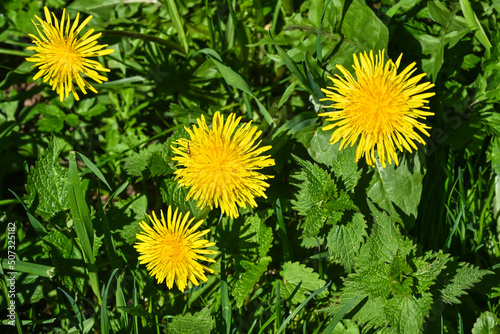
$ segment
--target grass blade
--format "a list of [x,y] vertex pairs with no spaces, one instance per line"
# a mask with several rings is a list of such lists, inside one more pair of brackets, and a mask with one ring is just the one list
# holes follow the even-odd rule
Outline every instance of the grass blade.
[[276,334],[278,334],[284,331],[286,327],[295,317],[307,304],[310,300],[330,286],[331,282],[330,282],[326,284],[326,285],[319,289],[315,291],[291,313],[284,321]]
[[460,5],[463,13],[468,25],[471,30],[475,30],[475,35],[481,43],[486,49],[491,49],[492,45],[487,36],[481,24],[471,6],[469,0],[460,0]]
[[73,219],[74,228],[82,248],[89,275],[90,284],[94,293],[98,298],[101,304],[101,300],[97,272],[92,247],[94,230],[93,228],[89,210],[82,191],[78,172],[76,164],[76,156],[73,150],[69,155],[69,168],[68,172],[69,190],[68,194],[70,206],[70,214]]
[[[109,333],[109,329],[108,312],[106,303],[103,303],[101,307],[101,332],[105,334]],[[111,274],[108,280],[108,282],[103,291],[102,296],[102,300],[107,301],[108,297],[108,293],[111,282],[119,268],[115,268]]]
[[323,334],[331,334],[335,328],[338,323],[343,317],[356,303],[357,297],[353,297],[352,299],[347,302],[335,316],[323,332]]
[[183,27],[183,23],[180,14],[179,14],[175,0],[165,0],[166,5],[171,19],[182,43],[185,51],[187,54],[188,50],[188,44],[185,32]]
[[43,277],[52,278],[56,276],[55,267],[32,263],[16,260],[14,270],[12,270],[8,264],[8,259],[2,259],[1,264],[3,269],[8,270],[19,272],[25,272],[23,273],[31,274]]
[[76,152],[78,155],[92,172],[107,186],[109,190],[113,190],[112,189],[105,178],[101,171],[85,156],[82,154],[78,152]]

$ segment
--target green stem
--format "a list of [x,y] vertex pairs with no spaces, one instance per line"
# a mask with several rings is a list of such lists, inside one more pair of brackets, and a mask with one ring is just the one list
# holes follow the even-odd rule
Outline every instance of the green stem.
[[174,42],[167,40],[154,36],[139,33],[123,31],[111,30],[104,30],[106,31],[101,31],[103,35],[112,36],[128,37],[141,39],[145,41],[149,41],[152,42],[169,47],[169,48],[174,49],[182,53],[182,54],[186,54],[185,50],[178,44]]

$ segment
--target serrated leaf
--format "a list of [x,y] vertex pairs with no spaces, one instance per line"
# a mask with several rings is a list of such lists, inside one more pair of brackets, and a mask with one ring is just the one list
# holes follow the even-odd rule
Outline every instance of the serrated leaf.
[[304,144],[310,155],[316,162],[324,164],[328,166],[332,166],[333,162],[337,160],[339,153],[339,149],[340,141],[334,144],[330,144],[330,138],[333,132],[333,130],[324,131],[319,128],[314,131],[311,131],[313,134],[308,143]]
[[165,175],[172,171],[167,164],[167,163],[164,158],[162,152],[158,151],[153,151],[155,152],[152,152],[148,162],[148,167],[151,173],[151,176],[154,176]]
[[369,206],[374,217],[374,224],[367,239],[360,252],[360,263],[369,263],[375,260],[379,260],[388,263],[392,262],[393,258],[398,252],[403,256],[410,254],[415,248],[412,242],[404,238],[403,237],[392,219],[384,212],[378,211],[372,203],[368,202]]
[[255,286],[259,281],[262,275],[267,269],[269,264],[272,260],[272,257],[266,256],[259,259],[256,263],[252,263],[247,270],[243,274],[239,276],[235,283],[234,287],[231,292],[236,301],[237,307],[240,308],[248,297],[249,297]]
[[[253,260],[267,255],[268,251],[272,247],[273,235],[272,228],[265,225],[261,218],[256,215],[252,215],[254,216],[247,217],[242,228],[242,232],[239,237],[240,238],[239,251],[248,250],[249,253],[257,247],[257,251],[256,258],[253,259],[247,258],[249,260]],[[247,248],[245,245],[251,246]]]
[[[445,269],[448,262],[452,260],[449,254],[443,254],[441,250],[436,253],[430,251],[425,254],[425,256],[416,258],[413,260],[416,270],[413,276],[417,279],[418,283],[416,286],[418,293],[423,293],[427,291],[435,282],[440,273]],[[432,262],[428,263],[430,259]]]
[[34,204],[36,198],[37,202],[36,204],[35,213],[41,216],[44,220],[48,221],[58,213],[69,209],[67,170],[61,167],[58,160],[61,149],[57,139],[53,137],[50,142],[45,154],[41,156],[29,173],[26,188],[27,194],[25,199],[29,207]]
[[411,161],[405,158],[401,159],[399,166],[389,165],[385,168],[377,161],[373,177],[367,190],[367,194],[370,199],[394,217],[398,217],[397,210],[398,209],[405,213],[411,220],[412,225],[418,213],[418,206],[420,202],[422,191],[422,181],[425,174],[423,166],[421,166],[419,154],[414,154]]
[[188,313],[184,315],[179,315],[175,316],[173,320],[168,324],[166,332],[168,334],[210,334],[213,328],[213,321],[210,308],[205,308],[198,313],[192,314]]
[[351,221],[345,225],[335,225],[330,231],[327,238],[327,244],[330,254],[332,254],[334,259],[340,262],[340,264],[344,266],[349,273],[354,263],[354,259],[358,254],[365,237],[367,236],[366,226],[366,221],[361,213],[355,213]]
[[196,217],[200,214],[201,210],[200,208],[196,206],[197,202],[192,199],[186,201],[188,191],[185,187],[180,187],[176,182],[171,179],[165,179],[161,185],[161,188],[160,188],[163,201],[168,205],[171,205],[178,208],[182,212],[186,213],[189,211],[192,215]]
[[452,303],[459,304],[460,302],[459,297],[466,294],[465,290],[472,288],[474,284],[480,282],[483,276],[489,274],[493,274],[493,272],[486,270],[479,269],[467,263],[459,263],[460,267],[452,279],[450,284],[446,285],[441,291],[441,296],[442,300],[446,303]]
[[142,172],[148,167],[152,153],[157,151],[162,152],[165,147],[161,144],[152,144],[143,149],[138,153],[134,153],[125,159],[124,167],[128,174],[132,176],[142,176]]
[[336,179],[341,179],[345,186],[346,190],[353,191],[361,177],[362,170],[358,170],[358,165],[355,159],[356,153],[356,148],[352,146],[345,148],[341,151],[339,153],[336,160],[332,161],[332,171]]
[[109,221],[111,229],[119,231],[120,235],[126,243],[131,244],[136,241],[136,235],[141,229],[139,225],[139,221],[146,221],[147,217],[146,212],[148,203],[147,198],[144,194],[139,196],[131,196],[124,200],[115,203],[109,210]]
[[414,296],[407,297],[403,296],[396,296],[386,301],[385,308],[388,320],[391,322],[391,327],[397,329],[397,333],[408,334],[420,333],[425,319],[429,314],[430,309],[433,302],[431,294],[424,294],[421,298],[417,298]]
[[82,293],[84,292],[86,272],[84,266],[84,260],[81,252],[74,242],[59,231],[54,229],[50,231],[50,233],[43,238],[44,244],[44,250],[50,254],[53,263],[56,269],[57,275],[65,287],[70,291],[76,290]]
[[471,332],[473,334],[500,334],[500,319],[492,312],[487,311],[482,313],[476,321]]
[[301,304],[306,298],[306,294],[310,293],[319,289],[327,283],[319,278],[319,274],[314,272],[312,268],[307,267],[303,264],[296,262],[287,262],[283,264],[280,274],[284,280],[280,285],[280,293],[283,299],[287,299],[291,297],[291,304]]

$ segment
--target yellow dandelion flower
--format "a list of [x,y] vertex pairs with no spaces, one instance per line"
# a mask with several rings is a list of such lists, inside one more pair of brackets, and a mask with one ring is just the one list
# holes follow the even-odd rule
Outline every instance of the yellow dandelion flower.
[[187,129],[190,139],[180,139],[176,143],[179,147],[171,147],[176,155],[173,160],[177,161],[176,179],[181,186],[189,188],[187,199],[192,198],[198,201],[197,206],[202,207],[220,207],[222,212],[233,218],[239,217],[238,206],[244,208],[248,205],[256,207],[255,197],[262,197],[267,198],[264,192],[269,185],[265,180],[273,177],[261,174],[258,170],[275,164],[274,159],[259,155],[269,150],[271,146],[259,147],[261,141],[256,142],[262,133],[249,122],[238,127],[241,117],[236,118],[235,114],[231,114],[225,122],[220,112],[216,112],[213,119],[212,128],[209,130],[203,114],[191,131]]
[[153,217],[149,216],[153,224],[153,228],[143,221],[140,225],[143,231],[135,236],[142,242],[137,242],[134,246],[141,255],[138,258],[141,264],[147,264],[146,268],[152,276],[156,278],[160,285],[165,279],[167,286],[170,290],[175,282],[180,291],[184,291],[186,287],[188,278],[194,285],[199,286],[198,280],[207,281],[204,271],[211,273],[215,272],[208,267],[199,263],[198,261],[214,262],[216,261],[201,254],[217,254],[218,252],[205,249],[216,244],[200,238],[209,232],[209,229],[196,232],[204,220],[198,221],[193,227],[189,228],[195,218],[189,220],[189,211],[185,216],[176,209],[172,216],[172,206],[168,206],[166,221],[162,210],[160,221],[153,211]]
[[[79,25],[79,12],[72,25],[68,14],[67,19],[64,8],[60,23],[52,12],[52,17],[47,7],[44,7],[45,21],[35,15],[38,22],[32,21],[36,28],[40,37],[29,34],[36,46],[26,48],[38,53],[25,59],[28,61],[37,63],[32,67],[39,67],[39,72],[32,78],[35,80],[43,76],[43,82],[48,82],[59,95],[61,102],[71,91],[75,99],[80,100],[73,84],[74,80],[82,92],[87,95],[86,87],[97,94],[96,89],[82,77],[82,73],[99,83],[107,81],[106,76],[100,75],[97,71],[110,72],[97,61],[87,58],[111,54],[114,49],[104,49],[108,44],[97,45],[97,40],[103,33],[93,35],[94,29],[88,31],[80,38],[76,37],[92,18],[91,15]],[[41,26],[42,32],[38,27]]]
[[376,160],[375,155],[376,148],[380,162],[385,169],[387,161],[390,165],[394,160],[397,166],[399,162],[396,152],[396,147],[401,151],[405,149],[412,153],[412,148],[417,150],[416,142],[426,145],[424,141],[415,129],[429,137],[427,130],[431,127],[421,124],[418,119],[423,119],[435,113],[427,111],[428,98],[436,94],[432,92],[421,93],[435,86],[428,82],[417,84],[426,74],[424,73],[411,77],[415,70],[415,62],[406,67],[402,72],[396,74],[402,58],[402,53],[394,64],[391,59],[384,63],[384,51],[380,52],[374,58],[372,50],[368,56],[366,52],[359,55],[359,61],[357,56],[353,54],[356,79],[341,65],[336,65],[344,77],[328,78],[333,81],[334,87],[328,87],[321,90],[328,96],[322,100],[334,101],[332,106],[336,111],[321,113],[320,116],[326,116],[328,121],[335,122],[324,127],[323,130],[335,129],[330,139],[331,144],[341,141],[339,150],[350,144],[351,146],[358,142],[356,153],[356,161],[365,156],[367,164],[373,166]]

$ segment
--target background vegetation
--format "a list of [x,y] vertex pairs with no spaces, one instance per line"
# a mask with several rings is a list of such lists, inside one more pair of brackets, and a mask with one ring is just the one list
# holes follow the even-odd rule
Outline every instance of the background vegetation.
[[[492,333],[499,330],[499,301],[500,119],[500,66],[499,1],[442,1],[244,0],[240,1],[112,0],[3,0],[0,4],[0,155],[0,219],[5,232],[1,235],[3,271],[7,272],[7,222],[16,223],[16,327],[6,325],[7,311],[1,315],[8,332],[197,333],[419,333]],[[233,221],[213,210],[204,223],[220,252],[207,283],[183,293],[158,285],[138,262],[134,244],[139,222],[153,210],[165,209],[170,204],[197,215],[200,211],[173,180],[172,144],[202,113],[208,120],[217,109],[226,115],[233,112],[263,129],[263,143],[271,146],[276,165],[264,172],[275,176],[256,210],[241,210],[241,217]],[[336,63],[351,69],[353,53],[384,49],[394,61],[403,52],[402,68],[412,62],[436,84],[430,106],[435,116],[428,119],[432,135],[417,153],[401,155],[400,167],[371,168],[362,160],[355,165],[353,148],[342,151],[328,143],[331,132],[322,132],[323,120],[316,115],[322,108],[320,88],[328,85],[327,75],[337,74]],[[36,30],[31,21],[34,15],[42,16],[44,4],[59,17],[65,7],[70,17],[94,15],[88,26],[104,33],[100,40],[117,51],[101,60],[110,70],[108,82],[96,86],[100,93],[81,94],[78,102],[71,97],[61,102],[49,85],[31,79],[36,72],[24,58]],[[2,275],[0,301],[2,310],[8,306],[7,275]]]

